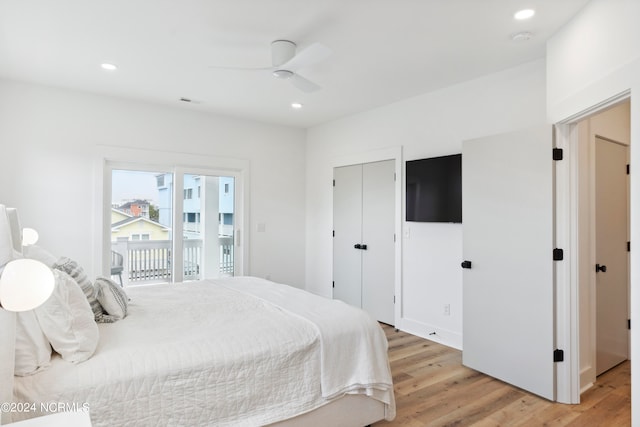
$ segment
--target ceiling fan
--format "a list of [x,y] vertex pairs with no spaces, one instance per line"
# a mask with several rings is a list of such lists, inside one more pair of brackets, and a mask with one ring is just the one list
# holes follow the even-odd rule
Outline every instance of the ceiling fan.
[[297,88],[305,92],[313,92],[322,88],[318,85],[298,74],[298,70],[305,68],[322,61],[330,56],[332,52],[329,48],[319,43],[315,43],[296,54],[296,44],[288,40],[276,40],[271,43],[271,49],[272,65],[268,67],[249,68],[245,67],[226,67],[214,66],[211,68],[257,71],[270,71],[275,78],[288,80]]

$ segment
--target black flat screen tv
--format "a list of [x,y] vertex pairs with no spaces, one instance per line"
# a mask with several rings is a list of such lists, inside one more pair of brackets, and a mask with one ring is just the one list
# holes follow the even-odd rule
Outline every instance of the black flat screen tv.
[[406,221],[423,222],[437,222],[462,223],[462,154],[455,154],[446,156],[406,161]]

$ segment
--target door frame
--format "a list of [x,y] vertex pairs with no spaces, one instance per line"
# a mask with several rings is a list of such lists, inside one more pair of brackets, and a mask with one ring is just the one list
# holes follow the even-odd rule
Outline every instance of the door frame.
[[556,364],[556,398],[558,402],[576,404],[580,403],[580,357],[579,290],[579,258],[580,242],[578,226],[579,213],[578,208],[578,158],[580,147],[580,141],[578,129],[578,122],[615,105],[631,98],[631,91],[627,90],[555,124],[555,147],[563,149],[563,161],[554,162],[555,183],[555,247],[565,249],[565,261],[555,262],[556,302],[556,347],[564,350],[564,362]]
[[[334,168],[375,162],[389,160],[394,160],[396,177],[395,184],[395,217],[394,232],[396,237],[395,242],[394,277],[394,293],[395,297],[394,312],[395,327],[399,328],[401,323],[402,315],[402,246],[401,242],[402,230],[402,206],[403,196],[402,192],[403,174],[403,157],[402,146],[397,146],[376,150],[368,151],[340,157],[333,159],[330,164],[332,177]],[[333,213],[333,198],[331,208]]]

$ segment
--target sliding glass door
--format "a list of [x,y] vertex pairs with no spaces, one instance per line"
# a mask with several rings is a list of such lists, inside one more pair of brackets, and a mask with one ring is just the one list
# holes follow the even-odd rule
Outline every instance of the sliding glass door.
[[234,245],[235,215],[235,177],[195,173],[177,168],[165,171],[140,170],[112,165],[111,170],[111,242],[110,253],[112,278],[124,286],[208,279],[234,275],[235,269]]

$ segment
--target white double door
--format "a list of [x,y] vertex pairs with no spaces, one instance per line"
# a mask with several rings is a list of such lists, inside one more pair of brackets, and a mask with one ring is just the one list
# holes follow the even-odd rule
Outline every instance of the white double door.
[[395,160],[375,162],[334,168],[333,222],[334,226],[333,249],[333,297],[355,306],[362,308],[378,321],[393,325],[394,321],[395,236]]

